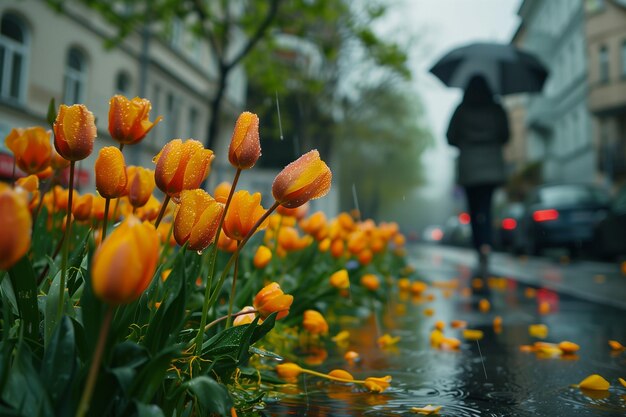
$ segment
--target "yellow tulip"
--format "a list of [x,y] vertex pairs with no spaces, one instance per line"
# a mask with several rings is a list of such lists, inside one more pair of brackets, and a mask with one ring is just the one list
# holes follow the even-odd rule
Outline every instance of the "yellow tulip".
[[316,335],[327,334],[329,329],[328,324],[322,315],[322,314],[317,311],[313,310],[306,310],[303,315],[303,327],[310,333]]
[[102,197],[110,199],[121,197],[126,190],[128,180],[126,170],[125,161],[121,151],[117,147],[109,146],[101,149],[94,165],[96,184],[96,188]]
[[229,162],[235,167],[241,169],[248,169],[254,166],[261,154],[259,131],[259,119],[257,115],[249,112],[243,112],[236,121],[235,127],[232,135],[228,153]]
[[330,189],[332,177],[332,173],[328,167],[320,158],[317,150],[312,150],[288,165],[276,176],[272,186],[272,193],[277,202],[286,207],[291,208],[298,207],[313,199],[319,198],[325,196]]
[[94,116],[83,104],[76,104],[71,106],[61,105],[55,121],[53,127],[55,135],[54,144],[57,151],[62,157],[69,161],[78,161],[86,158],[93,152],[93,146],[97,133]]
[[4,183],[0,183],[0,230],[2,230],[2,237],[0,240],[0,270],[8,269],[27,253],[31,242],[31,236],[32,220],[27,203],[24,198]]
[[131,100],[121,95],[116,95],[110,98],[108,119],[109,123],[108,127],[111,137],[118,142],[122,144],[133,144],[137,143],[143,139],[151,129],[161,121],[162,117],[160,116],[153,122],[149,122],[149,113],[151,109],[151,104],[149,100],[137,97]]

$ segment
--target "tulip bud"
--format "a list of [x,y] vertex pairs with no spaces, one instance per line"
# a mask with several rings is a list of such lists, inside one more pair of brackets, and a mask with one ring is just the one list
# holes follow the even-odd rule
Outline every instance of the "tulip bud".
[[302,372],[302,368],[298,365],[294,363],[286,363],[284,364],[280,364],[276,366],[276,371],[278,375],[282,378],[287,379],[292,379],[297,377]]
[[349,275],[346,269],[342,269],[337,271],[330,276],[330,282],[331,286],[340,289],[346,289],[350,287]]
[[306,310],[303,315],[303,326],[309,333],[314,334],[327,334],[329,329],[328,325],[326,321],[322,315],[318,311],[312,310]]
[[290,307],[293,301],[293,296],[284,294],[278,283],[274,282],[265,287],[260,291],[256,295],[253,302],[253,305],[263,319],[265,318],[274,312],[278,312],[277,319],[280,319],[288,315]]
[[85,221],[91,218],[93,202],[93,194],[85,194],[77,198],[76,202],[73,206],[72,212],[74,217],[77,221]]
[[256,269],[263,269],[268,265],[272,258],[272,254],[271,250],[267,247],[261,244],[258,248],[253,259],[253,263]]
[[126,172],[125,161],[121,151],[116,147],[111,146],[102,148],[99,153],[98,157],[95,162],[95,169],[96,188],[100,195],[109,199],[117,198],[123,195],[127,185],[127,176]]
[[182,190],[179,209],[176,214],[174,222],[174,237],[179,245],[188,244],[188,249],[193,250],[203,250],[213,242],[223,213],[224,207],[203,190],[198,189],[194,190]]
[[7,185],[0,183],[0,230],[2,230],[2,237],[0,240],[0,270],[7,270],[26,254],[30,246],[31,238],[32,219],[25,199]]
[[336,378],[347,380],[354,380],[354,377],[348,372],[344,370],[340,369],[335,369],[328,373],[329,376]]
[[137,97],[131,100],[121,95],[115,95],[110,99],[109,118],[109,133],[113,139],[122,144],[134,144],[139,142],[146,136],[148,132],[162,120],[161,116],[157,117],[154,122],[149,122],[149,113],[151,109],[151,104],[149,100]]
[[362,286],[371,291],[375,291],[379,288],[380,284],[380,280],[379,279],[376,275],[372,274],[366,274],[361,277],[361,278],[360,282]]
[[54,144],[57,151],[64,159],[71,161],[78,161],[86,158],[92,153],[94,140],[97,134],[97,130],[93,114],[83,104],[76,104],[71,106],[61,105],[55,121],[53,127],[55,135]]
[[50,132],[40,127],[32,127],[24,129],[12,129],[5,141],[6,146],[13,152],[16,165],[23,171],[28,174],[38,174],[47,168],[50,164],[52,153],[50,142]]
[[233,325],[233,326],[237,326],[252,323],[256,317],[256,313],[254,307],[250,306],[246,306],[239,312],[242,313],[249,311],[249,313],[245,314],[241,314],[234,318]]
[[94,255],[92,266],[92,285],[94,293],[97,297],[110,304],[116,305],[130,303],[140,296],[150,283],[155,272],[159,254],[159,236],[153,225],[146,222],[142,223],[135,216],[130,216],[105,239]]
[[228,182],[221,182],[221,183],[217,185],[214,191],[214,198],[219,202],[223,204],[226,204],[231,188],[231,184]]
[[[224,220],[223,228],[225,233],[229,238],[241,241],[246,237],[256,223],[264,214],[265,210],[261,205],[261,193],[255,193],[251,195],[248,191],[242,190],[234,193],[229,209]],[[257,230],[260,230],[266,227],[268,221],[264,221]]]
[[211,163],[214,158],[213,151],[205,148],[200,142],[190,139],[184,142],[180,139],[174,139],[166,144],[156,157],[152,161],[156,163],[155,176],[156,185],[159,189],[171,197],[177,198],[182,190],[188,190],[197,189],[210,172]]
[[130,204],[136,208],[142,207],[146,205],[152,195],[155,185],[154,171],[140,166],[128,166],[126,171],[127,171],[128,180],[127,185],[127,193]]
[[288,208],[295,208],[304,204],[310,200],[322,197],[326,195],[330,189],[332,177],[332,173],[328,167],[320,158],[317,150],[312,150],[288,165],[276,176],[272,186],[272,192],[275,199],[282,205]]
[[239,117],[236,122],[233,134],[231,140],[228,153],[229,161],[234,167],[241,169],[248,169],[254,166],[260,156],[259,119],[257,115],[249,112],[243,112]]

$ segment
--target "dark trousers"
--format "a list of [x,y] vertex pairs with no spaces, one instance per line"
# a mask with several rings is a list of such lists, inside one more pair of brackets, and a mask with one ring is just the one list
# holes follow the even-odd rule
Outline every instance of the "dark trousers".
[[472,234],[474,247],[479,250],[482,245],[487,245],[492,246],[492,229],[491,202],[493,193],[496,186],[490,184],[488,185],[482,185],[466,186],[465,189],[471,221]]

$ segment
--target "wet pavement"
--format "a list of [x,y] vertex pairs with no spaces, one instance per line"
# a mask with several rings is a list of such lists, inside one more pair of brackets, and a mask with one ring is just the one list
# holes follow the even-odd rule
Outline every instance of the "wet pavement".
[[[370,314],[361,321],[333,327],[331,333],[348,328],[351,334],[349,347],[328,346],[328,360],[313,369],[325,371],[340,368],[350,371],[356,378],[389,375],[393,376],[392,387],[381,394],[368,393],[358,388],[325,382],[313,377],[300,378],[298,386],[287,385],[279,389],[282,393],[269,396],[265,415],[332,416],[382,416],[415,415],[410,408],[429,405],[442,406],[439,416],[626,416],[626,389],[619,384],[617,377],[626,378],[626,353],[610,351],[607,340],[617,340],[626,345],[626,310],[556,292],[539,285],[545,278],[535,278],[534,285],[509,278],[495,280],[470,294],[464,289],[472,286],[472,262],[470,255],[451,251],[455,256],[430,248],[418,248],[410,257],[422,280],[430,283],[458,279],[459,289],[453,292],[431,286],[428,291],[434,298],[394,295],[380,314]],[[557,343],[566,340],[577,343],[581,348],[575,355],[553,356],[521,351],[520,346],[540,341]],[[437,319],[446,322],[445,334],[462,340],[459,351],[443,351],[430,347],[429,336]],[[610,391],[584,391],[573,386],[589,375],[598,373],[611,383]],[[451,320],[467,320],[468,328],[483,330],[484,338],[478,342],[463,340],[461,330],[450,329]],[[396,345],[383,349],[376,344],[377,337],[385,333],[402,337]],[[546,324],[549,334],[543,339],[530,336],[528,327],[533,324]],[[342,359],[345,349],[356,350],[363,358],[358,364],[349,365]],[[490,300],[491,310],[482,313],[478,307],[480,299]],[[498,334],[491,324],[495,316],[502,316],[502,329]],[[519,264],[514,267],[530,276],[529,267]],[[540,305],[549,305],[549,313],[540,314]],[[563,273],[568,266],[558,265],[555,269]],[[535,265],[534,259],[525,265]]]

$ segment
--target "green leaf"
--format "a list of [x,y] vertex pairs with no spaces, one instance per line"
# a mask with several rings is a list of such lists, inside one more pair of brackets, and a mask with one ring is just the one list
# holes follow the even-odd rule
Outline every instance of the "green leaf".
[[46,392],[46,388],[42,383],[38,374],[33,366],[31,353],[26,344],[21,344],[18,348],[6,385],[1,394],[3,402],[11,406],[15,409],[21,410],[21,414],[25,416],[50,415],[54,415],[49,399]]
[[173,358],[180,354],[182,345],[169,345],[152,358],[141,370],[133,382],[132,388],[129,390],[130,396],[142,402],[147,402],[151,401],[154,395],[164,380],[167,371]]
[[28,257],[24,255],[14,266],[9,269],[13,290],[15,294],[20,316],[22,320],[22,328],[26,337],[32,342],[38,341],[39,325],[39,314],[37,302],[37,293],[36,278]]
[[57,116],[56,109],[55,100],[56,99],[52,98],[49,103],[47,114],[46,118],[48,123],[52,128],[53,126]]
[[164,413],[159,406],[152,404],[146,404],[138,402],[134,402],[136,410],[136,417],[164,417]]
[[212,378],[205,376],[199,376],[186,383],[186,385],[191,395],[195,397],[198,402],[201,415],[208,415],[212,413],[216,413],[222,416],[230,417],[230,410],[233,406],[233,402],[226,387],[220,384]]
[[44,319],[44,340],[46,345],[49,342],[54,330],[57,326],[57,311],[60,298],[60,290],[61,292],[60,283],[61,271],[59,271],[54,278],[45,298]]
[[69,317],[63,316],[46,348],[41,366],[40,373],[42,383],[46,386],[53,403],[58,404],[60,399],[66,397],[76,370],[76,359],[74,327]]
[[117,380],[124,393],[128,393],[132,386],[135,377],[140,367],[149,361],[149,352],[143,347],[131,342],[127,341],[119,344],[114,347],[110,364],[109,363],[110,371]]

